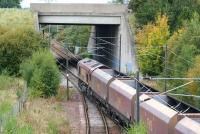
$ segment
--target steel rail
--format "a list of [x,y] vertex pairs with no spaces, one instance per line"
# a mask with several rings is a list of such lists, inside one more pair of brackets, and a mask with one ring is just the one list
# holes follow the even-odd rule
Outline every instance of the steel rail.
[[83,94],[82,96],[83,103],[84,107],[84,110],[86,122],[86,134],[90,134],[90,122],[88,112],[88,106],[85,98]]
[[105,133],[108,134],[109,134],[109,127],[105,116],[102,111],[99,107],[98,105],[97,107],[101,115],[102,119],[105,129]]
[[[80,90],[80,88],[79,88],[77,83],[79,82],[75,80],[78,79],[80,79],[70,71],[68,71],[69,73],[69,79],[72,84],[73,84],[76,89],[78,89],[79,93],[80,92],[82,99],[84,109],[84,113],[86,121],[86,134],[90,134],[90,122],[88,114],[88,107],[87,102],[84,95],[83,94]],[[66,73],[64,72],[61,73],[65,76],[66,76]]]
[[[57,60],[57,61],[60,65],[64,67],[69,75],[69,80],[79,92],[80,92],[83,104],[84,109],[84,113],[86,121],[86,134],[90,134],[90,123],[88,113],[88,107],[85,97],[82,92],[81,92],[79,87],[77,83],[78,83],[79,77],[74,74],[61,63]],[[66,77],[67,76],[66,72],[62,72],[64,71],[60,72]]]

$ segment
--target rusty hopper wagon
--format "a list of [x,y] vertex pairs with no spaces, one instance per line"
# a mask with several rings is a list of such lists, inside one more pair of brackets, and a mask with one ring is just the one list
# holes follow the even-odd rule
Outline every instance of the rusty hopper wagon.
[[[127,127],[135,122],[135,112],[136,108],[135,103],[136,97],[135,80],[102,64],[94,60],[90,59],[84,59],[78,62],[79,84],[79,86],[85,94],[95,102],[111,119],[117,123],[122,126]],[[196,109],[191,106],[177,100],[169,96],[163,95],[162,96],[155,90],[151,88],[140,83],[139,86],[141,88],[140,101],[140,116],[142,122],[146,123],[148,130],[148,134],[184,134],[186,130],[192,134],[200,134],[200,124],[194,120],[200,119],[200,110]],[[186,123],[191,123],[192,127],[188,127]]]
[[200,127],[199,123],[198,123],[195,121],[187,117],[184,117],[183,119],[179,121],[175,127],[175,132],[173,133],[178,134],[198,134],[200,133],[199,130],[200,132]]

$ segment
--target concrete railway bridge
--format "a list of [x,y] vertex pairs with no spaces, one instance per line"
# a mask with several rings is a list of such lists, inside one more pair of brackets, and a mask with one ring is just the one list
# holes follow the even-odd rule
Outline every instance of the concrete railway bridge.
[[[39,32],[41,24],[62,25],[91,25],[92,29],[88,43],[88,51],[93,52],[93,58],[121,72],[125,73],[129,73],[136,72],[138,69],[135,55],[133,38],[128,22],[128,9],[126,5],[102,4],[70,4],[40,3],[32,3],[30,9],[36,13],[36,27]],[[101,48],[99,49],[93,49],[95,48]]]

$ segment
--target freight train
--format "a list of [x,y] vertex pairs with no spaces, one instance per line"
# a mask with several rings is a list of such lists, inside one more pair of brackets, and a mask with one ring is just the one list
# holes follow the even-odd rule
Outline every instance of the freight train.
[[[108,115],[111,119],[123,127],[127,127],[135,123],[136,99],[136,81],[133,79],[104,65],[94,60],[90,59],[84,59],[79,61],[77,67],[80,80],[79,81],[79,86],[81,90],[99,106],[100,106],[104,113]],[[147,126],[149,134],[200,134],[200,124],[197,122],[200,118],[200,110],[196,109],[191,106],[184,103],[166,95],[161,95],[155,90],[139,82],[140,94],[140,118]]]

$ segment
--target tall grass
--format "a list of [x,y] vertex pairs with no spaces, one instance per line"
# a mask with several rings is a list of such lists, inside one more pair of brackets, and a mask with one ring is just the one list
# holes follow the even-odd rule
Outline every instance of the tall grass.
[[23,127],[22,124],[20,124],[16,117],[10,117],[7,121],[4,127],[3,134],[33,134],[33,130],[32,127],[28,124],[23,124]]
[[34,14],[30,12],[30,10],[14,9],[0,8],[0,26],[7,26],[11,28],[14,27],[12,28],[16,27],[21,26],[19,27],[26,26],[31,26],[33,29],[34,23]]
[[9,89],[13,87],[16,87],[18,83],[17,79],[14,78],[7,75],[2,74],[1,76],[0,74],[0,90],[4,90]]
[[0,118],[1,118],[11,110],[11,104],[9,102],[5,101],[1,103],[0,106]]
[[58,124],[54,121],[49,121],[48,124],[48,133],[51,134],[59,134],[59,129]]
[[26,109],[20,116],[21,123],[22,122],[29,123],[32,127],[34,131],[35,134],[71,134],[71,130],[69,122],[66,115],[67,113],[63,108],[62,103],[55,101],[57,100],[53,97],[51,98],[46,99],[42,98],[37,98],[30,100],[27,101]]

